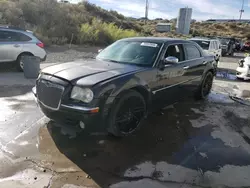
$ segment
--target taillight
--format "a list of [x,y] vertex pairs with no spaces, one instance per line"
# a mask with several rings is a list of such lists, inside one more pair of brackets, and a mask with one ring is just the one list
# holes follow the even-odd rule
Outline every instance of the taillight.
[[44,48],[44,44],[41,42],[35,44],[41,48]]

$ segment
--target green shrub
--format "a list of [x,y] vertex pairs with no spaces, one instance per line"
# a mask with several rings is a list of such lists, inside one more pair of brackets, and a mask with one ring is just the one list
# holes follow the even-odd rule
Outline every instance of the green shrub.
[[106,45],[123,38],[138,36],[138,32],[137,34],[134,30],[124,29],[122,29],[117,26],[113,23],[105,23],[97,19],[93,19],[92,23],[91,24],[87,23],[81,25],[80,34],[79,35],[80,40],[80,44],[86,44],[84,43],[93,44],[102,44]]

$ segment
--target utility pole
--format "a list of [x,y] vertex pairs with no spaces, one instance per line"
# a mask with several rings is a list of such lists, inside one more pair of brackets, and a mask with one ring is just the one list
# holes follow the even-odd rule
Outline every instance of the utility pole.
[[149,4],[149,0],[146,0],[145,11],[145,25],[148,19],[148,14]]
[[242,0],[242,6],[240,11],[238,12],[240,12],[240,16],[239,20],[241,20],[243,12],[244,12],[244,0]]

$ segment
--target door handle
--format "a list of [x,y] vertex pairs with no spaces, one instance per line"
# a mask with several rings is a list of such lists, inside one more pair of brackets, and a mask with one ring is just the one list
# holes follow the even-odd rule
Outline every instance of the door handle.
[[207,63],[207,61],[203,61],[203,63],[201,64],[206,65]]
[[190,66],[184,66],[183,69],[186,70],[190,68]]
[[20,45],[19,44],[15,44],[14,47],[20,47]]

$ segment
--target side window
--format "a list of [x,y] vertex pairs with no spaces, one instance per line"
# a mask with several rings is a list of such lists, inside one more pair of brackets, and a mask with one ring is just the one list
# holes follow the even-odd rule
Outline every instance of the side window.
[[0,42],[9,42],[11,39],[10,33],[7,31],[0,31]]
[[17,33],[17,41],[24,41],[22,42],[33,40],[28,36],[26,35],[21,33]]
[[21,33],[9,31],[0,31],[0,42],[15,42],[30,41],[31,39],[31,38]]
[[198,58],[202,57],[201,56],[201,54],[198,48],[195,46],[191,44],[186,44],[185,47],[187,55],[187,59],[190,60]]
[[214,41],[211,41],[211,50],[214,50],[215,48]]
[[186,60],[185,59],[184,53],[183,46],[182,44],[177,44],[175,45],[170,45],[168,46],[166,51],[164,55],[164,58],[166,58],[170,56],[171,56],[175,57],[179,59],[179,62]]

